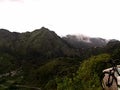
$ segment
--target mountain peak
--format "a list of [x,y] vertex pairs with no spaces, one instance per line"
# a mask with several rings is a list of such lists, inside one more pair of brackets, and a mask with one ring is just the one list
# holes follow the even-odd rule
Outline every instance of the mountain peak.
[[49,30],[49,29],[43,26],[43,28],[42,26],[40,30]]
[[3,29],[0,29],[0,32],[4,33],[7,32],[11,32],[9,30],[5,29],[1,28]]
[[41,27],[41,28],[35,30],[31,33],[37,33],[35,32],[40,33],[48,33],[52,32],[52,31],[45,27]]

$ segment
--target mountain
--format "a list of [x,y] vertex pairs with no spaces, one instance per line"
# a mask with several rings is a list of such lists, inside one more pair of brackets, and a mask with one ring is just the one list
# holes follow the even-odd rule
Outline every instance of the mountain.
[[44,27],[40,28],[42,29],[38,29],[30,33],[23,33],[22,35],[22,39],[20,39],[21,41],[19,42],[24,43],[23,46],[26,45],[26,49],[28,53],[36,54],[37,56],[37,54],[41,55],[41,54],[48,57],[54,57],[68,55],[69,57],[69,55],[74,53],[70,52],[71,48],[65,41],[58,36],[55,32],[51,31],[48,29]]
[[17,33],[12,33],[9,31],[4,29],[0,29],[0,52],[10,52],[14,47],[17,40],[17,35],[18,37]]
[[[50,31],[50,30],[44,27],[42,27],[42,28],[34,30],[35,31],[29,32],[20,33],[16,32],[11,32],[7,30],[3,29],[0,29],[0,52],[10,53],[12,55],[20,59],[31,59],[35,58],[40,59],[44,58],[45,59],[58,57],[62,57],[66,56],[73,57],[75,56],[82,57],[85,55],[86,51],[84,50],[82,50],[82,48],[84,49],[93,47],[102,47],[106,45],[107,44],[107,40],[100,38],[92,38],[82,35],[77,36],[75,35],[67,35],[66,37],[62,37],[62,38],[57,35],[54,31]],[[91,49],[88,50],[91,52]]]
[[[11,32],[5,29],[0,29],[0,90],[31,90],[35,89],[48,90],[81,90],[87,90],[85,89],[92,90],[100,90],[100,86],[99,77],[100,76],[103,69],[108,67],[109,65],[106,66],[106,61],[110,60],[112,58],[117,59],[115,58],[120,58],[120,42],[116,40],[112,40],[108,42],[107,40],[100,38],[93,38],[82,35],[77,36],[75,35],[66,35],[68,36],[62,38],[57,35],[54,31],[50,31],[50,30],[44,27],[43,27],[30,32],[19,33],[17,32]],[[88,80],[88,82],[85,81]]]
[[0,29],[0,49],[6,52],[10,52],[14,54],[15,56],[16,54],[19,55],[25,56],[27,55],[31,56],[32,55],[36,57],[36,56],[48,58],[53,57],[68,56],[73,55],[74,51],[68,43],[58,36],[55,32],[51,31],[48,29],[44,27],[43,27],[40,29],[35,30],[32,32],[27,32],[23,33],[11,32],[7,30],[3,29]]
[[[79,62],[78,64],[79,58],[78,60],[74,60],[74,59],[75,56],[79,56],[79,52],[73,48],[64,40],[60,37],[54,32],[44,27],[35,30],[31,32],[17,33],[19,32],[11,32],[5,29],[0,29],[0,67],[1,65],[0,72],[0,84],[1,86],[1,83],[11,90],[17,90],[16,88],[14,84],[19,84],[32,86],[34,87],[35,86],[44,88],[48,81],[53,79],[58,75],[64,76],[68,74],[69,74],[70,71],[74,72],[78,66]],[[0,90],[4,90],[4,87],[1,87],[0,85]],[[9,81],[10,80],[14,83],[9,83]],[[23,89],[21,90],[27,90],[25,89],[21,88]],[[14,75],[12,74],[14,71]],[[72,65],[72,69],[71,67]],[[14,76],[15,74],[15,78]],[[6,84],[7,82],[7,86]]]
[[76,48],[83,48],[96,47],[102,47],[106,45],[108,41],[106,39],[100,38],[94,38],[82,35],[68,35],[62,38],[64,39],[64,40],[71,45]]

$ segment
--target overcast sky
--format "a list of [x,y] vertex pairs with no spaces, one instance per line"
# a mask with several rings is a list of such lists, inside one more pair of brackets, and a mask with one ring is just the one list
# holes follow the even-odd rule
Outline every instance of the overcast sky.
[[112,38],[120,40],[120,0],[0,0],[0,28],[4,28],[9,30],[12,31],[23,32],[28,31],[32,31],[36,29],[40,28],[43,26],[48,28],[51,30],[55,31],[58,35],[63,36],[67,34],[83,34],[88,36],[97,37],[102,37],[108,39],[112,39]]

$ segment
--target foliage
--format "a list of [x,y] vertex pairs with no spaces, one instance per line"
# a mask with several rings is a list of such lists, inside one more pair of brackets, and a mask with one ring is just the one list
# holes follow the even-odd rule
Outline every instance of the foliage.
[[74,76],[72,77],[74,78],[68,78],[68,77],[61,79],[61,81],[59,80],[57,90],[101,90],[100,77],[103,69],[108,68],[106,67],[110,67],[108,66],[110,65],[105,63],[110,59],[110,56],[107,54],[100,54],[102,55],[94,56],[92,57],[87,60],[83,61],[84,62],[80,65],[79,70],[78,70],[76,75]]
[[[65,76],[72,77],[73,73],[75,73],[77,70],[79,65],[80,59],[67,58],[59,57],[61,58],[56,58],[51,60],[51,59],[41,66],[40,66],[36,68],[37,67],[29,67],[27,64],[28,68],[27,66],[26,69],[24,72],[24,81],[25,83],[30,85],[39,86],[45,88],[49,88],[50,90],[50,87],[54,86],[56,89],[56,82],[54,82],[56,77],[60,77],[60,78]],[[29,68],[31,69],[28,69]],[[31,71],[28,71],[29,70]]]
[[4,54],[4,53],[0,55],[0,74],[4,73],[9,72],[12,70],[14,70],[16,66],[14,60],[16,59],[14,57],[8,54]]
[[[43,90],[100,90],[100,81],[99,81],[101,74],[102,70],[108,67],[110,67],[110,65],[105,63],[107,61],[112,57],[113,59],[120,58],[119,52],[120,54],[120,42],[118,41],[114,42],[110,42],[104,47],[89,47],[85,46],[84,48],[75,48],[66,41],[58,36],[53,31],[49,31],[48,29],[43,27],[43,28],[30,32],[22,33],[10,32],[4,29],[0,30],[0,76],[4,75],[7,73],[8,75],[11,71],[15,71],[18,70],[18,72],[16,72],[14,76],[10,76],[10,75],[0,78],[0,90],[5,89],[3,88],[8,88],[8,90],[17,89],[27,90],[27,88],[19,87],[14,86],[17,85],[26,85],[27,87],[31,87],[31,86],[40,88]],[[106,52],[110,54],[102,54]],[[82,45],[78,46],[84,45],[82,43],[78,43]],[[97,55],[99,56],[94,56]]]

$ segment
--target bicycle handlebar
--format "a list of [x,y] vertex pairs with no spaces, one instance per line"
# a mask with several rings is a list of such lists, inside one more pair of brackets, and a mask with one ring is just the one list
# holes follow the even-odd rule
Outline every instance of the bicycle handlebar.
[[107,62],[105,63],[109,63],[114,67],[118,66],[117,65],[116,63],[120,62],[120,60],[118,59],[111,59]]

